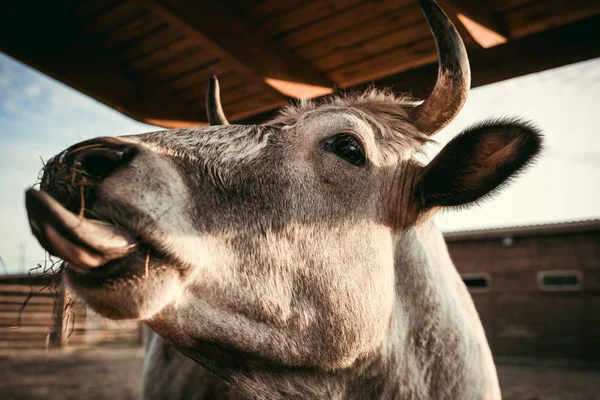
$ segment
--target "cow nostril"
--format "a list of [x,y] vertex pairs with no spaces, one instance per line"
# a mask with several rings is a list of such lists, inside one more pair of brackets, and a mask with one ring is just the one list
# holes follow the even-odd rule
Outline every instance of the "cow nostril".
[[99,147],[97,148],[93,148],[81,153],[77,158],[75,162],[75,167],[79,169],[83,172],[89,175],[102,178],[107,177],[120,167],[126,164],[132,159],[135,154],[135,150],[132,148],[114,149]]

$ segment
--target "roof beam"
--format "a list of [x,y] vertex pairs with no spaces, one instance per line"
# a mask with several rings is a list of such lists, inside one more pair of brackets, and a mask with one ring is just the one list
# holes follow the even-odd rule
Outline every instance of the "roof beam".
[[333,91],[333,84],[324,77],[320,72],[298,56],[275,42],[267,31],[252,23],[223,1],[194,2],[179,0],[163,0],[155,3],[154,9],[173,22],[179,21],[179,25],[185,28],[188,33],[214,45],[219,55],[235,62],[254,76],[254,80],[272,87],[287,96],[296,98],[321,96]]
[[[511,41],[495,47],[470,51],[469,56],[472,73],[472,87],[477,87],[512,78],[595,58],[600,57],[600,14],[576,22]],[[404,71],[375,81],[354,86],[346,90],[366,90],[369,86],[382,87],[392,87],[398,93],[404,92],[410,93],[417,98],[425,98],[431,91],[435,83],[438,66],[436,62],[425,66]],[[241,123],[261,123],[270,119],[276,114],[277,110],[272,110],[236,122]]]
[[446,9],[457,17],[473,39],[477,43],[484,48],[492,47],[506,42],[510,36],[498,17],[493,13],[487,1],[477,0],[441,0],[440,2]]

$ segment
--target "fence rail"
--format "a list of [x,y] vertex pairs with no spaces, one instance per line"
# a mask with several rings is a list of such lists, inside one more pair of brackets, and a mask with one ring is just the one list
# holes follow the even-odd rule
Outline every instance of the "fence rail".
[[110,321],[99,316],[77,301],[73,295],[61,285],[52,285],[52,277],[39,275],[35,276],[10,276],[0,277],[0,349],[71,348],[109,346],[139,346],[142,341],[141,325],[134,321]]

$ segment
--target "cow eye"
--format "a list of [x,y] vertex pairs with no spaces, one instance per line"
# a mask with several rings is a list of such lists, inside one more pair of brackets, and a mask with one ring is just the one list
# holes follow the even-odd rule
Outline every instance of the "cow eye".
[[352,135],[345,133],[341,133],[328,138],[324,140],[323,145],[325,150],[335,154],[350,163],[357,166],[363,166],[365,163],[365,152],[360,142]]

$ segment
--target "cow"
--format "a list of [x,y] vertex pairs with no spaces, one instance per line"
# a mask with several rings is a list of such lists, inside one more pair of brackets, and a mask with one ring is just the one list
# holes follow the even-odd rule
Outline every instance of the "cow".
[[443,237],[431,220],[438,210],[467,207],[494,193],[535,159],[543,145],[540,133],[532,124],[515,119],[490,120],[474,125],[456,136],[426,165],[414,156],[458,114],[466,99],[471,79],[465,47],[456,29],[434,0],[419,0],[433,34],[439,55],[439,74],[432,93],[422,102],[387,91],[371,89],[361,94],[343,94],[287,106],[272,120],[261,125],[229,125],[217,101],[208,106],[211,127],[166,130],[132,136],[96,138],[75,144],[46,163],[40,189],[25,192],[30,228],[44,249],[66,261],[62,279],[89,307],[109,319],[138,319],[152,330],[144,368],[144,389],[146,398],[363,399],[500,399],[500,391],[491,352],[470,295],[450,259]]

